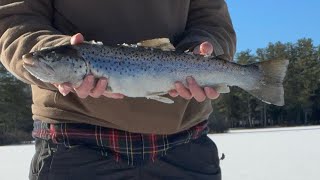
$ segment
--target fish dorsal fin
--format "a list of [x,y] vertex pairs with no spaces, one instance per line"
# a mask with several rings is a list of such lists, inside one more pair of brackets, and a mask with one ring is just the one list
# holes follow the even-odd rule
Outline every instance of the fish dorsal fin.
[[99,41],[98,41],[93,40],[86,43],[97,45],[103,45],[103,42]]
[[145,40],[138,43],[137,44],[138,46],[143,47],[150,48],[159,49],[163,51],[175,51],[175,47],[172,44],[168,38],[157,38],[155,39]]
[[118,46],[123,47],[136,48],[139,46],[137,44],[133,44],[121,43],[123,44],[118,44]]

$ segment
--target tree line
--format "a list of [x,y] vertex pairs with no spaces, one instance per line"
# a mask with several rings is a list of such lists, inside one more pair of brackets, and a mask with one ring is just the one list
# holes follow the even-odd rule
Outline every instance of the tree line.
[[[230,128],[251,128],[275,126],[286,126],[309,125],[320,124],[320,46],[314,46],[312,39],[301,39],[294,43],[285,43],[279,42],[275,43],[271,43],[265,48],[257,49],[255,53],[248,50],[237,53],[235,57],[236,61],[241,64],[249,64],[274,59],[287,59],[290,61],[284,82],[285,96],[285,106],[281,107],[266,104],[255,98],[239,88],[232,87],[230,94],[224,94],[217,100],[212,101],[212,105],[214,110],[209,119],[212,132],[225,132]],[[31,133],[32,128],[31,109],[31,95],[30,86],[16,79],[0,64],[0,144],[9,144],[32,140]]]
[[249,50],[241,52],[236,55],[236,61],[241,64],[249,64],[274,59],[287,59],[290,61],[284,82],[285,106],[279,107],[264,103],[238,88],[232,88],[231,93],[222,95],[217,101],[212,101],[214,112],[210,118],[212,130],[222,132],[226,131],[230,128],[244,127],[249,128],[275,126],[286,126],[311,125],[320,124],[320,46],[314,46],[312,39],[301,39],[294,43],[271,43],[265,48],[257,49],[254,54]]
[[32,140],[31,133],[32,128],[31,99],[31,93],[30,86],[13,77],[0,63],[0,144],[8,144],[19,143],[23,141],[28,141]]

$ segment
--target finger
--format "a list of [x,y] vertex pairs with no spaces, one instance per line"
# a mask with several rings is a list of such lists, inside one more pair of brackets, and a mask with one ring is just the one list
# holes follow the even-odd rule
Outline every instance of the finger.
[[214,100],[212,99],[216,99],[220,96],[220,92],[219,94],[215,89],[209,87],[205,87],[204,89],[205,93],[208,98]]
[[171,97],[175,97],[179,96],[178,92],[175,90],[170,90],[168,93]]
[[187,77],[188,87],[189,88],[192,95],[198,102],[202,102],[206,99],[206,95],[204,91],[198,84],[193,77]]
[[53,83],[53,84],[63,96],[65,96],[71,92],[72,90],[72,86],[68,83],[59,84]]
[[79,87],[75,88],[74,88],[77,94],[80,98],[85,98],[89,95],[91,91],[94,87],[94,77],[92,75],[88,75],[84,80],[83,82]]
[[96,85],[96,87],[93,87],[95,88],[91,90],[90,95],[91,96],[95,98],[99,98],[102,94],[103,95],[104,92],[106,88],[108,81],[107,83],[107,79],[103,78],[99,79],[99,80]]
[[71,91],[71,88],[67,87],[68,86],[58,85],[58,89],[60,93],[64,96],[68,95]]
[[76,33],[78,34],[73,35],[70,40],[71,45],[74,45],[82,43],[84,40],[84,38],[82,34],[80,33]]
[[103,94],[104,96],[109,98],[116,99],[123,99],[125,96],[123,94],[117,93],[113,93],[105,91]]
[[213,52],[213,46],[212,44],[208,42],[206,42],[202,43],[199,47],[201,56],[202,55],[211,55]]
[[178,93],[182,98],[190,100],[192,97],[191,92],[180,82],[176,82],[175,85],[176,90]]

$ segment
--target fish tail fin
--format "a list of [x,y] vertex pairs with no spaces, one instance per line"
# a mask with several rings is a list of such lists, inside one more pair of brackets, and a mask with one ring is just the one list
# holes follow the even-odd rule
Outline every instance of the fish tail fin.
[[259,83],[256,88],[247,91],[254,96],[269,104],[273,104],[279,106],[283,106],[284,104],[284,94],[283,81],[286,74],[287,69],[289,62],[288,60],[268,60],[270,61],[266,61],[258,63],[253,64],[253,65],[258,66],[263,75],[263,79],[259,81]]

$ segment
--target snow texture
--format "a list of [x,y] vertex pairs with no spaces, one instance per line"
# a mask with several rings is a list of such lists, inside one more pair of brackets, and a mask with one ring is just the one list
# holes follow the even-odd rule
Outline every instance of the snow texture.
[[[225,134],[218,134],[210,135],[210,138],[215,141],[219,149],[219,154],[225,153],[225,159],[221,161],[223,180],[312,180],[316,180],[320,179],[320,173],[319,169],[320,161],[320,126],[309,126],[311,127],[258,129],[260,130],[233,130]],[[34,152],[34,145],[20,145],[18,146],[4,146],[0,147],[0,180],[28,180],[29,165]]]

